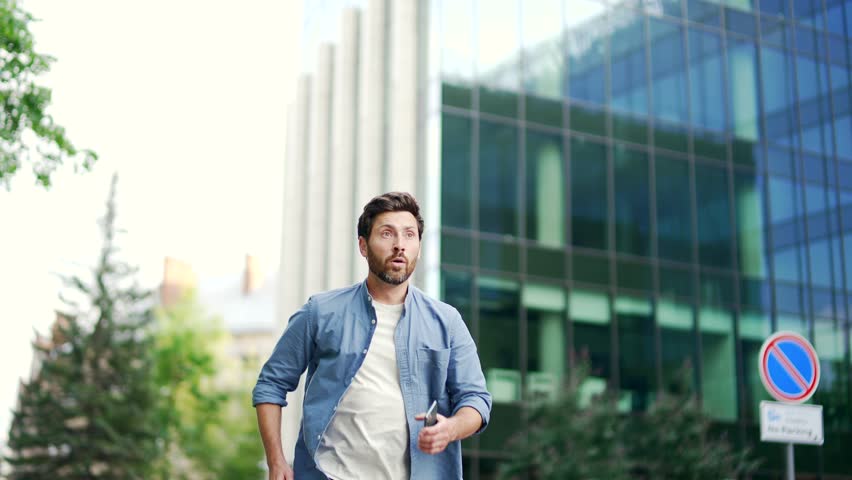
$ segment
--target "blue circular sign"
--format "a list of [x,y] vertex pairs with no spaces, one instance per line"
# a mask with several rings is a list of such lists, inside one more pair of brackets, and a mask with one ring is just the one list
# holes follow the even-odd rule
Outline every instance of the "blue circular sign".
[[815,393],[820,377],[820,372],[818,356],[812,345],[802,336],[794,332],[785,331],[776,333],[767,338],[761,349],[759,357],[759,368],[761,379],[769,394],[777,400],[787,403],[801,403],[806,401]]

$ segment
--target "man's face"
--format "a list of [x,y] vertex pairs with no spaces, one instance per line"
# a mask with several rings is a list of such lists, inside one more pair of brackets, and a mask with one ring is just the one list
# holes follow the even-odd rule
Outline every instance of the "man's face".
[[369,239],[359,238],[359,246],[362,256],[366,256],[370,272],[386,283],[393,285],[399,285],[405,282],[415,270],[420,251],[420,240],[416,218],[409,212],[386,212],[378,215],[374,220]]

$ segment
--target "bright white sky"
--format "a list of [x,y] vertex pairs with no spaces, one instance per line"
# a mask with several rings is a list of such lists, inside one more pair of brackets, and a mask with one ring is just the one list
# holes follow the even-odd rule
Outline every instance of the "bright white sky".
[[54,272],[69,273],[93,263],[100,247],[97,219],[103,215],[111,174],[118,171],[117,226],[128,231],[120,239],[124,259],[141,267],[141,280],[154,287],[162,275],[162,260],[167,254],[190,262],[200,276],[241,271],[245,253],[258,254],[267,272],[278,268],[286,110],[292,96],[297,68],[302,6],[299,0],[22,0],[23,7],[42,21],[32,25],[38,50],[58,59],[40,83],[53,89],[52,115],[78,147],[95,149],[101,159],[92,173],[75,175],[63,168],[49,192],[34,186],[27,165],[14,181],[10,192],[0,189],[0,381],[0,450],[5,440],[19,378],[28,374],[34,330],[45,332],[52,321],[59,285]]

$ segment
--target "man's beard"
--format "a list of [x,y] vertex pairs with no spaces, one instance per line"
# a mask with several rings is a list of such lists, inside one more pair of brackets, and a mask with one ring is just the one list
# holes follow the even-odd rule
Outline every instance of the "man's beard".
[[[367,249],[367,257],[369,270],[384,282],[393,285],[400,285],[406,281],[414,271],[417,263],[417,258],[410,259],[404,255],[395,255],[383,260],[373,253],[368,244]],[[400,256],[406,259],[405,270],[394,272],[391,267],[386,267],[389,261]]]

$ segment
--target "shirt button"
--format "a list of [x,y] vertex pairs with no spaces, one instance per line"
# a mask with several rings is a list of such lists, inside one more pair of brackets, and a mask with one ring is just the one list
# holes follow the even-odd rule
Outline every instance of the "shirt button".
[[317,435],[317,440],[320,440],[321,439],[321,435]]
[[372,319],[371,323],[374,324],[376,324],[376,320],[374,319]]
[[333,409],[333,411],[336,411],[337,407],[338,406],[334,406]]
[[365,354],[367,354],[367,349],[364,349],[362,353]]

